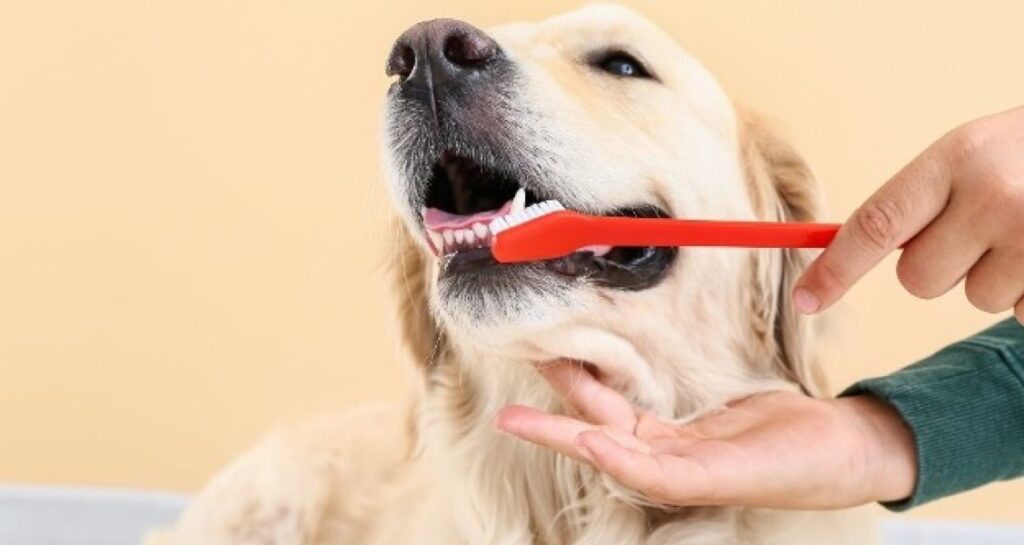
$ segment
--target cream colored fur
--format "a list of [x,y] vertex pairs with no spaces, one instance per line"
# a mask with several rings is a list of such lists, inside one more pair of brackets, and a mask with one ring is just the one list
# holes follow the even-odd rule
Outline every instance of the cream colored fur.
[[[481,320],[462,300],[442,298],[437,291],[437,268],[414,224],[415,211],[399,209],[408,227],[395,258],[404,332],[415,366],[415,387],[406,406],[367,408],[274,434],[223,471],[201,492],[175,528],[153,538],[154,543],[181,545],[584,545],[871,544],[870,520],[860,511],[810,513],[734,508],[667,509],[571,460],[496,433],[490,423],[497,410],[510,402],[562,412],[562,403],[538,377],[531,364],[568,357],[595,364],[607,381],[643,408],[680,421],[722,406],[729,399],[773,388],[825,392],[813,355],[814,331],[789,305],[786,293],[808,258],[799,252],[683,249],[670,275],[656,288],[631,293],[579,285],[554,298],[540,295],[522,301],[528,311]],[[816,215],[819,193],[809,170],[793,149],[755,119],[738,114],[712,77],[660,30],[628,9],[597,5],[539,23],[510,25],[488,31],[522,71],[520,136],[548,152],[537,157],[556,182],[593,210],[634,202],[656,202],[676,216],[807,221]],[[627,47],[653,69],[662,84],[637,86],[603,77],[579,65],[580,55],[606,41]],[[399,203],[407,189],[392,152],[385,150],[385,165]]]

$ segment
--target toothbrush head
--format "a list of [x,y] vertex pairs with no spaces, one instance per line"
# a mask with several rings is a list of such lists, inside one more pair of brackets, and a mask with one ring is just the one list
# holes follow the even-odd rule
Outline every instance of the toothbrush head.
[[488,226],[491,234],[491,252],[497,262],[508,263],[554,259],[568,255],[581,248],[579,227],[586,222],[583,215],[566,210],[558,201],[550,200],[534,204],[520,211],[494,219]]
[[514,227],[548,214],[565,210],[564,206],[556,200],[549,200],[531,205],[518,212],[511,213],[492,220],[488,226],[492,236],[496,236],[500,233]]

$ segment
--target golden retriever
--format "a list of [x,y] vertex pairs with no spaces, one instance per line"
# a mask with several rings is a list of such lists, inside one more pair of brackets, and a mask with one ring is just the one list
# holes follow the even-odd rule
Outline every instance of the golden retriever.
[[512,24],[484,32],[458,20],[439,20],[416,24],[397,40],[386,67],[395,80],[388,92],[383,162],[405,235],[394,256],[404,336],[416,365],[415,392],[403,407],[370,407],[274,434],[224,470],[201,492],[173,530],[155,539],[178,545],[448,545],[865,544],[873,541],[870,521],[859,511],[808,513],[739,508],[673,508],[661,506],[570,459],[496,433],[491,422],[498,409],[514,403],[560,412],[563,403],[536,374],[535,364],[566,358],[586,363],[598,377],[644,409],[668,419],[687,419],[750,393],[778,389],[825,393],[813,357],[813,330],[790,306],[788,292],[808,256],[798,251],[593,247],[558,260],[510,266],[492,261],[485,222],[512,209],[553,198],[568,208],[597,214],[803,221],[815,218],[819,193],[808,167],[792,147],[750,117],[739,113],[710,74],[654,24],[623,8],[601,4],[535,23]]

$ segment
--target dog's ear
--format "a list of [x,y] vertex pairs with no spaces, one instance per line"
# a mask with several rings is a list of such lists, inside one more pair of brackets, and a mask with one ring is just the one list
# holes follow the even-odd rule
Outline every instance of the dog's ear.
[[[753,253],[751,303],[753,328],[757,335],[757,346],[753,347],[752,357],[776,367],[782,374],[800,385],[805,392],[815,395],[824,394],[826,387],[823,375],[813,352],[810,318],[797,312],[792,303],[791,291],[794,283],[812,258],[806,250],[758,250]],[[768,221],[812,221],[818,218],[821,208],[821,191],[809,167],[793,146],[778,136],[766,122],[748,113],[740,117],[740,136],[742,157],[753,205],[759,218]]]
[[404,340],[417,367],[426,371],[433,369],[447,351],[447,340],[430,311],[429,302],[429,281],[426,257],[403,225],[395,225],[395,230],[399,233],[391,259],[391,267],[394,277],[395,287],[398,297],[398,311]]

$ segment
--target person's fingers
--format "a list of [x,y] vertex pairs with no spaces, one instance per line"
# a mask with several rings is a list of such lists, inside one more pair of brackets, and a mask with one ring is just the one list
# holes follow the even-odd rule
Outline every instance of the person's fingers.
[[674,505],[701,505],[708,501],[711,483],[703,466],[686,457],[645,454],[625,447],[599,431],[584,432],[576,440],[580,453],[598,469],[606,473],[623,485],[638,491],[656,502]]
[[654,438],[661,437],[672,437],[676,435],[677,426],[665,422],[661,420],[654,414],[648,411],[643,411],[637,417],[635,428],[632,433],[637,437],[646,442]]
[[608,425],[631,431],[636,427],[636,416],[632,405],[616,391],[599,382],[581,363],[565,360],[541,366],[539,372],[576,412],[588,421],[600,425]]
[[608,437],[615,441],[620,445],[626,448],[645,454],[651,454],[651,449],[646,440],[640,438],[629,431],[610,426],[603,426],[596,429],[602,432]]
[[[977,211],[973,206],[962,204],[958,206],[954,198],[944,213],[911,240],[905,247],[897,265],[897,275],[904,288],[914,296],[925,299],[935,298],[947,292],[957,284],[989,249],[990,237],[984,235],[990,230],[977,224]],[[965,226],[975,227],[968,230]]]
[[834,240],[810,265],[796,284],[792,296],[798,311],[811,313],[826,309],[836,301],[859,279],[889,253],[911,238],[934,219],[946,206],[951,186],[950,169],[941,152],[934,146],[920,155],[865,202],[840,229]]
[[576,437],[583,432],[597,429],[592,425],[569,417],[558,415],[553,415],[528,407],[512,405],[505,407],[499,411],[494,422],[495,428],[535,444],[552,449],[560,453],[577,459],[581,459],[580,453],[575,442]]
[[1018,321],[1024,326],[1024,298],[1022,298],[1015,307],[1015,316]]
[[965,293],[972,305],[984,311],[993,313],[1005,311],[1015,306],[1024,295],[1024,250],[1011,248],[999,248],[988,251],[968,272],[965,282]]

